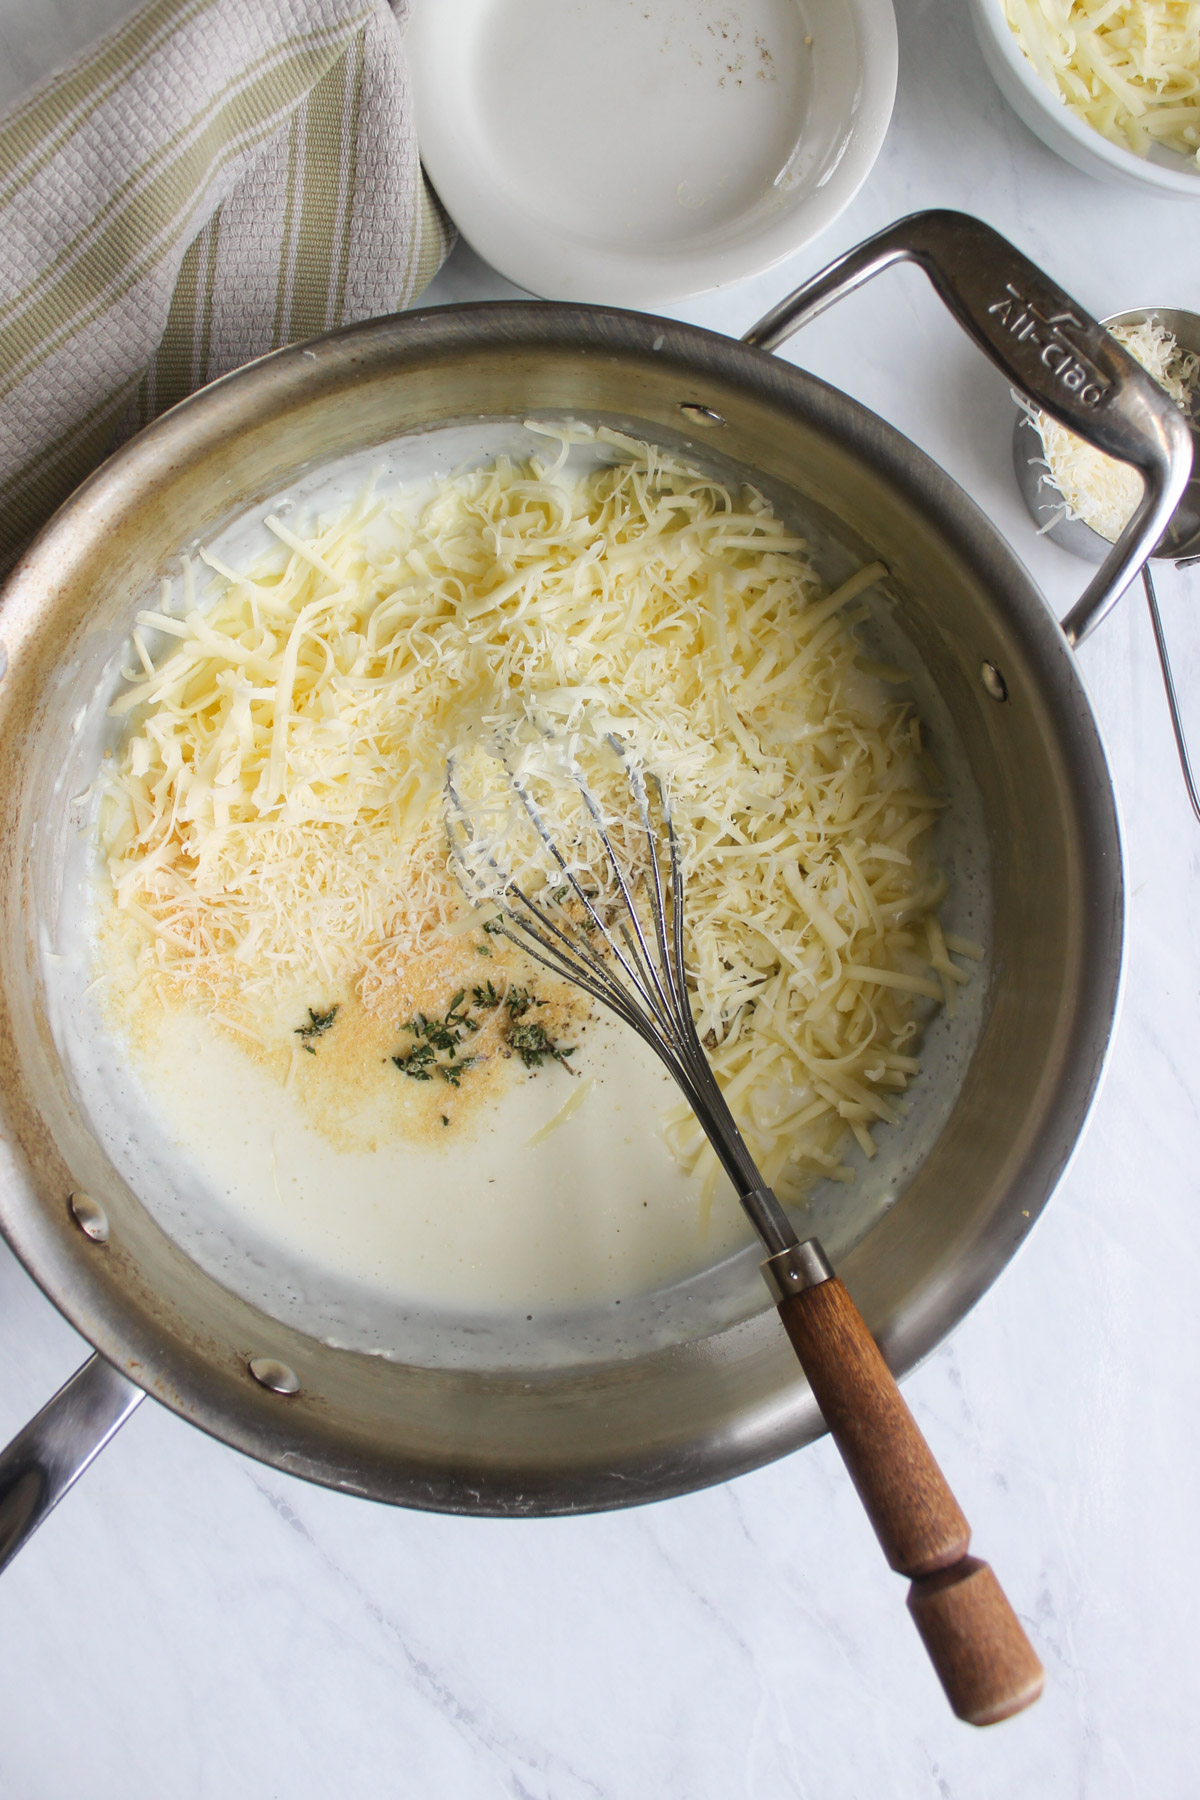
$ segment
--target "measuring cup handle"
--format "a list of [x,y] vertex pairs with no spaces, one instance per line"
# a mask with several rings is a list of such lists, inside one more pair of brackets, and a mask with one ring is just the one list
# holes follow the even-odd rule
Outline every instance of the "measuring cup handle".
[[771,351],[839,299],[896,262],[913,262],[923,268],[942,300],[972,338],[1031,405],[1045,412],[1096,448],[1135,467],[1144,479],[1144,493],[1131,520],[1062,626],[1069,642],[1076,645],[1098,624],[1138,572],[1160,539],[1188,483],[1192,458],[1191,435],[1181,413],[1141,366],[1105,329],[1002,236],[978,219],[944,209],[911,214],[854,248],[787,297],[743,336],[745,343]]

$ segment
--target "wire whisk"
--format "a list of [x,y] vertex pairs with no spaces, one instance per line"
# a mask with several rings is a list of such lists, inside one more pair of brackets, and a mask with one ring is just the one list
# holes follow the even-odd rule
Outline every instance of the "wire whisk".
[[[490,761],[518,805],[547,861],[541,870],[527,853],[519,858],[528,873],[523,881],[501,861],[503,847],[486,841],[476,824],[482,810],[490,826],[505,816],[493,786],[473,809],[463,791],[459,757],[450,757],[446,777],[447,821],[454,870],[469,897],[498,905],[505,933],[532,958],[608,1007],[656,1053],[686,1096],[769,1252],[795,1247],[798,1239],[773,1191],[764,1182],[726,1102],[699,1039],[693,1016],[685,951],[684,889],[677,833],[661,778],[642,769],[613,734],[602,741],[630,796],[637,828],[618,849],[613,826],[571,745],[546,738],[534,747],[497,743]],[[567,857],[533,791],[538,780],[571,784],[602,860]]]
[[[529,728],[456,752],[447,760],[445,811],[452,867],[468,899],[490,906],[502,932],[536,961],[607,1007],[655,1051],[690,1103],[769,1255],[762,1268],[788,1336],[892,1567],[911,1577],[908,1606],[956,1714],[981,1725],[1006,1717],[1037,1699],[1044,1678],[1040,1663],[988,1564],[968,1554],[970,1529],[862,1317],[814,1237],[800,1243],[778,1198],[762,1180],[708,1062],[693,1019],[686,954],[684,887],[678,838],[663,781],[642,769],[614,734],[586,741],[589,763],[608,753],[633,810],[605,810],[578,757],[581,739],[552,739]],[[547,790],[566,826],[553,828],[536,790]]]

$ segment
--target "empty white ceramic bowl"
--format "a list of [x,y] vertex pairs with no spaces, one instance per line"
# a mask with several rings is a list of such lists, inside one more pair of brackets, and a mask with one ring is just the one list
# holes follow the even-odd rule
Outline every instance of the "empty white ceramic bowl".
[[415,0],[407,40],[422,160],[446,208],[478,253],[515,284],[547,298],[650,308],[760,272],[818,236],[851,202],[876,159],[890,121],[897,75],[896,29],[891,0],[454,0]]
[[1156,145],[1145,159],[1115,144],[1081,120],[1066,105],[1055,88],[1045,82],[1023,52],[1007,22],[1001,0],[970,0],[971,16],[984,59],[999,88],[1020,118],[1048,147],[1079,170],[1102,180],[1166,196],[1200,200],[1200,172],[1195,163],[1168,149]]

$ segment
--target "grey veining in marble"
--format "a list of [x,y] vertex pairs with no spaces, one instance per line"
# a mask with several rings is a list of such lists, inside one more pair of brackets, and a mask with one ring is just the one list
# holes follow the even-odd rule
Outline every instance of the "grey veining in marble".
[[[247,1462],[151,1405],[143,1407],[0,1583],[0,1790],[14,1800],[323,1800],[331,1794],[458,1800],[1188,1800],[1200,1790],[1193,1737],[1200,1710],[1200,1577],[1194,1543],[1200,1338],[1200,1060],[1198,1053],[1200,842],[1179,778],[1145,610],[1133,595],[1080,654],[1125,812],[1131,897],[1128,987],[1109,1078],[1082,1150],[1027,1248],[956,1334],[906,1385],[906,1393],[1047,1665],[1047,1695],[1033,1711],[991,1732],[975,1733],[950,1717],[837,1458],[826,1442],[727,1487],[629,1514],[531,1523],[465,1521],[388,1511],[312,1488]],[[678,308],[688,319],[737,333],[828,258],[906,210],[943,204],[979,212],[1099,314],[1151,302],[1200,309],[1199,209],[1102,187],[1055,160],[1004,107],[952,0],[897,0],[902,63],[895,123],[874,176],[832,233],[781,270]],[[1009,470],[1010,404],[1003,384],[946,317],[919,272],[887,276],[811,327],[786,353],[870,404],[948,468],[1009,535],[1061,614],[1086,579],[1085,567],[1031,534]],[[85,1348],[4,1250],[0,1252],[0,1435],[10,1435],[82,1358]],[[0,100],[127,9],[114,0],[51,7],[0,0]],[[1159,583],[1192,730],[1200,735],[1200,570]],[[442,303],[512,291],[461,248],[429,296]]]

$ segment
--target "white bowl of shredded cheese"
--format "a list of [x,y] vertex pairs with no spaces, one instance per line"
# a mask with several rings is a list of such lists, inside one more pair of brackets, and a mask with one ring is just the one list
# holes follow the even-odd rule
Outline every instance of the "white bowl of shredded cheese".
[[1191,0],[1118,0],[1104,7],[1084,0],[969,0],[979,46],[993,78],[1019,117],[1048,147],[1079,170],[1103,180],[1167,196],[1200,199],[1200,7]]

